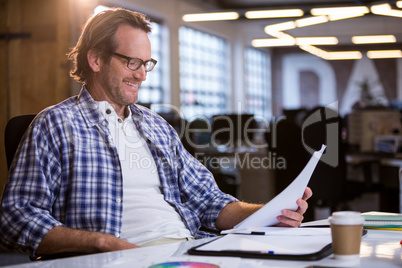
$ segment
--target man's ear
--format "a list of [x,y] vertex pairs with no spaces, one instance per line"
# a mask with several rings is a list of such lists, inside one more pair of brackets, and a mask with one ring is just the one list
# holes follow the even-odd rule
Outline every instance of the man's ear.
[[89,50],[87,53],[87,57],[88,63],[91,68],[93,71],[94,72],[99,72],[100,70],[101,64],[102,62],[98,52],[93,50]]

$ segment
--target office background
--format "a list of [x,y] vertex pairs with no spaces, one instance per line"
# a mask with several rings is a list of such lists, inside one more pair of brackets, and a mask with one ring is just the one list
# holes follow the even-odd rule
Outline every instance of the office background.
[[[368,50],[400,49],[402,40],[401,17],[367,14],[358,18],[334,21],[319,25],[292,29],[286,32],[296,37],[317,36],[336,36],[340,42],[336,45],[320,46],[327,51],[360,51],[363,57],[353,60],[325,60],[295,46],[268,47],[258,48],[251,46],[252,40],[272,37],[263,32],[267,25],[296,20],[295,18],[250,20],[243,17],[234,21],[183,22],[182,15],[192,13],[237,10],[243,12],[248,8],[241,5],[247,2],[250,8],[260,9],[265,7],[284,8],[301,6],[305,9],[319,5],[330,6],[335,1],[286,1],[289,5],[283,6],[284,1],[243,1],[125,0],[2,0],[0,4],[0,95],[0,139],[4,141],[4,131],[7,121],[12,117],[23,114],[36,114],[43,109],[79,92],[80,86],[68,76],[71,65],[66,55],[77,40],[83,24],[99,5],[113,7],[119,6],[145,13],[154,21],[154,32],[151,36],[153,48],[153,57],[158,60],[157,68],[152,72],[141,90],[140,101],[164,111],[165,106],[155,104],[168,104],[179,109],[186,120],[191,121],[200,116],[210,117],[217,114],[244,113],[253,114],[268,120],[279,117],[286,111],[306,110],[335,103],[342,117],[350,113],[365,89],[373,93],[375,102],[386,107],[398,106],[398,100],[402,100],[402,58],[371,59],[366,56]],[[353,35],[380,35],[395,35],[397,42],[386,44],[355,45],[350,40]],[[5,184],[7,171],[3,141],[0,147],[0,188]],[[336,1],[342,3],[356,5],[356,1]],[[392,8],[402,12],[396,5],[396,1],[392,1]],[[358,1],[363,4],[378,3],[375,1]]]

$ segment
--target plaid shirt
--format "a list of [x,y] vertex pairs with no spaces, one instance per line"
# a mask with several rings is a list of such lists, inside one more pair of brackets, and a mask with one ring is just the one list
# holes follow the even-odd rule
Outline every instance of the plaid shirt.
[[[79,96],[72,97],[57,105],[46,109],[37,116],[25,135],[10,169],[0,212],[0,242],[6,247],[15,251],[20,251],[35,255],[36,248],[49,230],[60,225],[72,228],[101,232],[120,236],[122,223],[122,172],[116,148],[113,143],[106,118],[99,111],[96,103],[84,87]],[[132,117],[140,133],[146,140],[157,165],[165,199],[170,204],[178,211],[187,227],[196,239],[211,235],[199,230],[202,225],[209,229],[216,230],[215,222],[219,213],[224,206],[237,199],[220,192],[210,172],[184,149],[176,132],[166,121],[148,109],[137,105],[131,105]]]

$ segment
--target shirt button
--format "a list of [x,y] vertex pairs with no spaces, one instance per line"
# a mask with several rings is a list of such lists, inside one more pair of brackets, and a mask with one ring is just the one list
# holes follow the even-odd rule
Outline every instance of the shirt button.
[[122,123],[122,119],[119,118],[118,121],[120,123]]
[[118,239],[120,236],[121,235],[117,232],[116,231],[115,235]]
[[106,120],[105,122],[104,120],[102,123],[103,126],[106,126],[107,124]]
[[111,114],[111,110],[109,109],[107,109],[106,112],[107,114]]
[[119,203],[117,204],[121,203],[121,199],[119,198],[117,198],[116,201],[116,203]]

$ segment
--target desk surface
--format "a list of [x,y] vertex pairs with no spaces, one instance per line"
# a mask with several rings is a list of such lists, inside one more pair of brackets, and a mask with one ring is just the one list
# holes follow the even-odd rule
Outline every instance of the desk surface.
[[374,267],[379,267],[383,268],[392,267],[402,267],[402,252],[400,242],[402,239],[402,232],[394,231],[368,230],[367,235],[362,240],[360,256],[360,263],[350,263],[337,261],[330,256],[319,261],[294,261],[274,260],[248,259],[217,257],[207,257],[189,256],[186,253],[189,248],[211,240],[209,239],[204,239],[186,242],[135,249],[129,250],[98,254],[55,260],[16,265],[10,267],[39,267],[82,268],[121,267],[148,267],[155,264],[173,261],[186,261],[205,262],[217,264],[222,268],[226,267],[230,268],[237,267],[241,268],[274,266],[277,267],[363,267],[367,268]]

